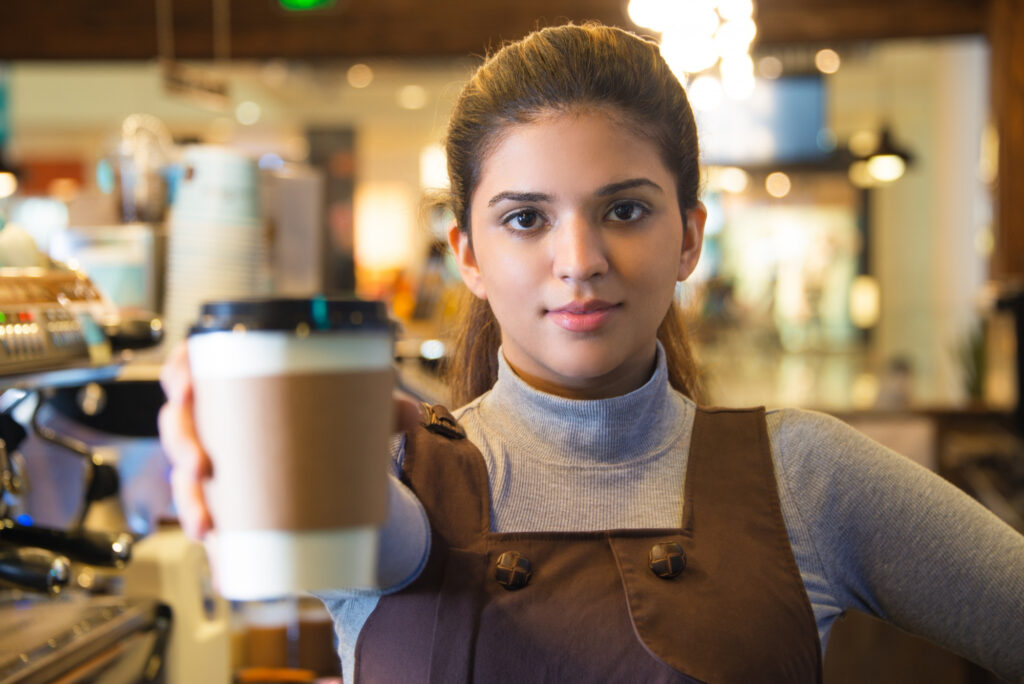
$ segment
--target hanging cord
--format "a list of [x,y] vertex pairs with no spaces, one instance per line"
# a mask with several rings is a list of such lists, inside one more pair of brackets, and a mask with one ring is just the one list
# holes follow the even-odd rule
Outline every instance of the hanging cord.
[[173,13],[172,0],[155,0],[156,22],[157,55],[160,60],[170,62],[174,60],[175,51]]
[[213,0],[212,6],[213,12],[213,56],[216,61],[228,62],[230,55],[230,0]]
[[[175,46],[173,0],[155,0],[157,56],[161,61],[173,62],[175,58]],[[230,21],[230,0],[212,0],[212,25],[213,29],[212,42],[213,58],[217,61],[227,61],[230,57],[230,40],[231,36]]]

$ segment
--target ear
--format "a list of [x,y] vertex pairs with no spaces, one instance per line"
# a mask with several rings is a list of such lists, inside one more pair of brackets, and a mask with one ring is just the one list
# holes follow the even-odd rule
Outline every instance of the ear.
[[468,232],[461,231],[454,222],[448,232],[448,242],[454,256],[460,274],[465,284],[474,295],[481,299],[486,299],[486,293],[470,240]]
[[680,259],[677,280],[681,282],[688,278],[696,268],[702,249],[704,229],[707,217],[707,211],[704,203],[698,202],[696,206],[685,212],[684,238]]

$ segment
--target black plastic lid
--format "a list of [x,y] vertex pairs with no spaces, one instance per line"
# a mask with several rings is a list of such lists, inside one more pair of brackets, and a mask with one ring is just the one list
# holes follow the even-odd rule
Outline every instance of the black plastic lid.
[[387,330],[391,328],[385,304],[381,302],[346,298],[313,297],[309,298],[256,298],[208,302],[202,305],[199,320],[191,330],[191,334],[237,330],[293,331],[302,327],[309,331],[368,330]]

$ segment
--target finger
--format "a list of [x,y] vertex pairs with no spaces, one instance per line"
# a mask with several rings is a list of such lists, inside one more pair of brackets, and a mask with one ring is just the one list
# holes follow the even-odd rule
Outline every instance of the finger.
[[186,438],[182,435],[181,416],[183,409],[180,404],[174,404],[167,402],[159,409],[157,417],[159,439],[165,453],[173,466],[177,466],[188,456],[188,452],[183,443]]
[[163,405],[158,414],[158,429],[161,443],[173,466],[185,465],[197,474],[197,478],[208,478],[212,476],[212,463],[200,443],[192,409],[192,401],[190,399],[184,402],[169,402]]
[[188,351],[187,344],[183,342],[174,347],[166,359],[161,369],[160,376],[160,384],[168,401],[185,401],[191,394],[191,376],[188,358]]
[[185,410],[180,404],[166,403],[158,415],[161,444],[172,466],[171,477],[172,495],[182,528],[191,537],[201,539],[213,526],[212,518],[208,509],[202,487],[203,481],[211,476],[212,468],[210,461],[197,440],[190,410]]
[[213,520],[205,501],[201,482],[185,469],[173,469],[171,475],[172,495],[182,528],[186,535],[196,539],[202,539],[213,527]]
[[422,421],[421,403],[411,395],[396,389],[393,393],[395,425],[394,428],[396,432],[409,432],[415,429],[418,424]]

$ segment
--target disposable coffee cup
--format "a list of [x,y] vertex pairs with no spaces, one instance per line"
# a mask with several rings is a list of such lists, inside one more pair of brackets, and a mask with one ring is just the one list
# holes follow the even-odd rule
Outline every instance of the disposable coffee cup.
[[189,334],[188,349],[194,388],[194,410],[199,440],[212,460],[213,474],[205,490],[215,527],[213,536],[215,576],[218,591],[233,600],[263,599],[331,588],[375,586],[378,528],[386,518],[386,473],[393,419],[393,333],[383,304],[350,299],[311,298],[307,299],[253,299],[211,302],[202,306],[199,322]]

